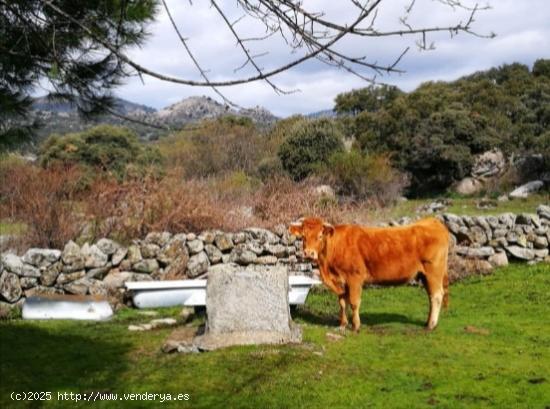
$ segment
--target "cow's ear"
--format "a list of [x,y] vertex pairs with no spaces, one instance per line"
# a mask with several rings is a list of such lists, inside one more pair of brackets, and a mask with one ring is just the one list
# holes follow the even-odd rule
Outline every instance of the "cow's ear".
[[334,232],[334,227],[332,224],[325,222],[323,225],[323,234],[328,236],[332,236]]
[[303,227],[302,223],[296,222],[295,223],[291,223],[289,227],[289,232],[293,235],[297,237],[301,237],[303,233]]

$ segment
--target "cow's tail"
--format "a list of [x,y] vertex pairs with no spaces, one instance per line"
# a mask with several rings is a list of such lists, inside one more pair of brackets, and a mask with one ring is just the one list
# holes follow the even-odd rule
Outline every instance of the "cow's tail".
[[448,265],[448,258],[449,248],[448,248],[444,256],[444,262],[443,283],[442,281],[443,287],[443,291],[444,291],[442,303],[443,308],[447,309],[449,305],[449,286]]

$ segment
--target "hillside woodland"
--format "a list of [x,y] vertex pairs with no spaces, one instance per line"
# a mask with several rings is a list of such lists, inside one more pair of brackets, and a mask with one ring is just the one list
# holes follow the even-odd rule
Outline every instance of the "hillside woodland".
[[335,100],[334,115],[315,119],[296,116],[261,125],[247,116],[217,116],[181,125],[180,129],[146,143],[130,129],[107,124],[76,132],[52,135],[40,145],[35,163],[25,160],[4,148],[0,168],[0,206],[3,222],[20,225],[28,244],[50,246],[60,245],[77,236],[88,238],[111,236],[120,240],[143,235],[152,230],[195,231],[208,228],[235,229],[250,225],[271,226],[313,213],[338,221],[368,222],[372,210],[393,205],[404,197],[450,196],[456,183],[469,175],[484,151],[498,152],[504,164],[490,181],[484,183],[478,194],[494,198],[527,181],[539,179],[548,190],[550,163],[550,60],[538,60],[532,68],[519,64],[512,64],[473,74],[451,82],[428,82],[408,94],[392,86],[369,87],[338,95]]

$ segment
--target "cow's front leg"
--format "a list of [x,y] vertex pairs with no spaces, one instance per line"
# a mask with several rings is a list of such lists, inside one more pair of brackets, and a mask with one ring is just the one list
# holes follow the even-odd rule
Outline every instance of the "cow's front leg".
[[339,327],[340,331],[345,331],[346,328],[348,324],[347,313],[346,315],[347,298],[347,294],[344,294],[339,296],[339,304],[340,308],[339,319]]

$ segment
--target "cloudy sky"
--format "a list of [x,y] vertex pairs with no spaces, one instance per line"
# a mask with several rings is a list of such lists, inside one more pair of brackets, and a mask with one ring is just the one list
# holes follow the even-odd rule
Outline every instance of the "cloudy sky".
[[[452,39],[448,32],[428,36],[427,41],[436,43],[433,51],[420,51],[417,46],[418,36],[374,38],[364,37],[342,39],[336,49],[351,56],[366,56],[368,61],[385,65],[390,64],[407,46],[412,47],[397,67],[406,73],[385,75],[376,80],[396,85],[408,91],[428,80],[451,80],[466,74],[507,63],[518,62],[530,65],[538,58],[550,58],[550,0],[490,0],[491,10],[478,13],[472,28],[479,34],[497,33],[495,39],[486,39],[462,33]],[[334,99],[338,93],[369,85],[361,79],[349,73],[312,60],[271,78],[280,89],[297,91],[288,95],[277,95],[265,81],[219,89],[230,99],[241,106],[264,106],[280,117],[298,113],[306,113],[332,108]],[[248,77],[254,74],[253,67],[248,66],[235,74],[234,69],[244,62],[245,58],[221,17],[208,1],[166,0],[173,17],[191,49],[208,73],[211,80],[225,80]],[[201,80],[199,73],[187,55],[169,21],[165,11],[161,8],[156,22],[149,27],[151,37],[141,49],[130,50],[129,54],[135,61],[158,72],[187,79]],[[173,84],[145,76],[143,80],[135,76],[118,89],[118,95],[128,100],[160,108],[192,95],[207,95],[220,100],[211,89]],[[442,5],[439,0],[417,0],[408,21],[413,27],[449,26],[468,19],[468,13]],[[257,60],[265,70],[273,69],[301,55],[300,50],[293,54],[278,35],[262,42],[248,43],[252,53],[269,53]],[[343,24],[353,22],[358,9],[342,0],[304,0],[303,7],[310,11],[325,12],[325,18]],[[412,0],[386,0],[381,3],[375,25],[378,30],[404,29],[399,20],[403,15],[405,7]],[[243,37],[264,35],[263,27],[248,16],[234,26]],[[234,0],[217,1],[232,21],[243,15]],[[367,69],[359,69],[361,73],[368,76],[374,75]]]

